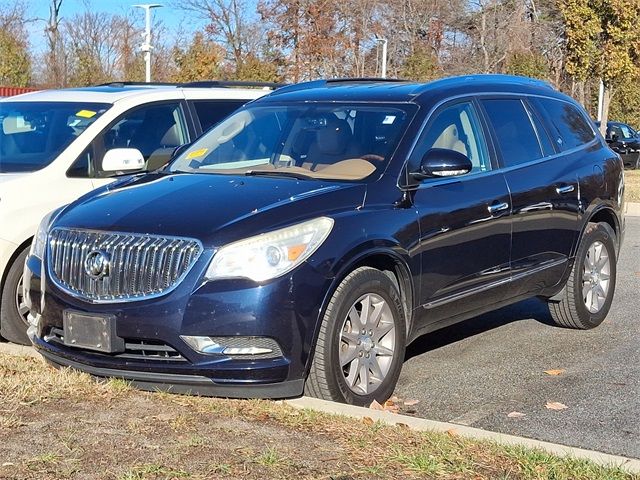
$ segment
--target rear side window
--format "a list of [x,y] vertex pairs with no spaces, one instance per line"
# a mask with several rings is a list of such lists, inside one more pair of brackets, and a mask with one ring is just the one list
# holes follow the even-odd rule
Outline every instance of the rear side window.
[[581,112],[573,105],[567,102],[552,99],[538,98],[533,103],[540,112],[552,129],[551,134],[556,145],[563,151],[578,147],[590,142],[595,138],[595,134],[589,122]]
[[481,100],[494,131],[497,142],[503,158],[504,166],[508,167],[540,159],[543,155],[538,138],[530,119],[529,115],[520,99],[489,99]]
[[240,107],[246,102],[242,100],[234,101],[221,101],[195,100],[193,103],[203,132],[208,130],[209,128],[218,123]]

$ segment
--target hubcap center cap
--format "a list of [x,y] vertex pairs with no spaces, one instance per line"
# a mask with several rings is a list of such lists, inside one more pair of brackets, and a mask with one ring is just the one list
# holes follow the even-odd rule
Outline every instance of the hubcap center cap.
[[373,347],[373,342],[371,338],[367,336],[361,339],[361,346],[364,351],[368,353]]

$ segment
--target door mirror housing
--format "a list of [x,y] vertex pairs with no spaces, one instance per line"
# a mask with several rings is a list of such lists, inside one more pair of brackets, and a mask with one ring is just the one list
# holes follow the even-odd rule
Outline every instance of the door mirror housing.
[[432,148],[426,152],[421,162],[419,170],[410,174],[415,180],[423,180],[427,178],[443,178],[463,175],[468,173],[472,170],[473,166],[471,162],[467,156],[459,152],[448,149]]
[[145,168],[145,160],[143,154],[138,149],[132,148],[117,148],[106,151],[102,161],[102,170],[105,172],[124,172],[141,170]]

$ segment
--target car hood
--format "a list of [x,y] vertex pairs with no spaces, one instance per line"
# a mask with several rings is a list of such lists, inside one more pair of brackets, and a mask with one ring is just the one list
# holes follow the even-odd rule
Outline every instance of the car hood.
[[205,174],[149,174],[121,180],[88,194],[66,208],[56,220],[53,226],[108,231],[129,232],[197,238],[207,245],[220,245],[245,236],[257,234],[284,225],[338,211],[351,210],[363,203],[366,186],[361,184],[269,177],[253,177]]
[[[16,181],[26,176],[28,174],[22,173],[0,173],[0,186],[4,184],[5,184]],[[0,194],[1,192],[1,186],[0,188]]]

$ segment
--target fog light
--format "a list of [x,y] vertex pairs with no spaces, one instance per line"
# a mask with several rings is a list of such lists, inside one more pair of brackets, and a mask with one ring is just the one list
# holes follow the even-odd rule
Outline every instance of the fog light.
[[205,354],[213,354],[243,357],[275,358],[283,355],[280,347],[276,341],[267,337],[242,337],[238,336],[228,337],[188,336],[181,336],[182,340],[193,349],[198,352]]

